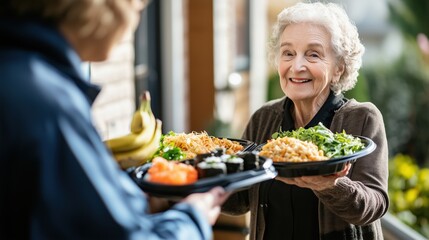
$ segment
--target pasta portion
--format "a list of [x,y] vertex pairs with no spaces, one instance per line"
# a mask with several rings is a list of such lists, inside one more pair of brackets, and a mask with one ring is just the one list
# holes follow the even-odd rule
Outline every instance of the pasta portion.
[[167,135],[164,137],[163,144],[166,145],[173,145],[181,149],[182,152],[186,155],[184,159],[194,158],[198,154],[207,153],[216,149],[217,148],[224,148],[226,154],[233,154],[243,149],[243,147],[240,143],[230,140],[226,138],[217,138],[209,135],[205,132],[197,133],[196,131],[191,133],[176,133],[173,135]]
[[267,142],[262,148],[259,155],[265,157],[270,158],[275,162],[304,162],[326,160],[329,158],[324,156],[324,152],[318,149],[316,145],[310,142],[300,140],[295,138],[287,137],[281,137],[283,138],[272,139]]

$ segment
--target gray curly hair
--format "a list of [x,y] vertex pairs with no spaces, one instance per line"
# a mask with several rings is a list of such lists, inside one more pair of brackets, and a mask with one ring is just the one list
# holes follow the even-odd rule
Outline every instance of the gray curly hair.
[[331,83],[330,89],[336,94],[347,91],[353,88],[357,82],[358,72],[362,64],[362,56],[366,48],[361,44],[356,26],[351,22],[343,8],[336,4],[332,3],[324,3],[316,2],[314,3],[297,3],[296,5],[286,8],[278,14],[277,22],[273,28],[270,44],[270,57],[276,67],[278,66],[279,57],[280,39],[283,32],[286,27],[292,24],[305,22],[316,24],[325,28],[330,33],[332,46],[336,56],[340,64],[344,64],[344,72],[341,76],[338,82]]

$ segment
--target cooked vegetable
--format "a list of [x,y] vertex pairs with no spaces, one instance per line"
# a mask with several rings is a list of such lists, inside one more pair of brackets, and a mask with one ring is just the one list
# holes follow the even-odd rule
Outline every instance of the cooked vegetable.
[[185,158],[186,154],[178,147],[173,144],[175,143],[167,143],[164,141],[165,137],[171,136],[175,136],[177,134],[172,131],[170,131],[170,132],[164,135],[162,135],[160,142],[160,146],[155,156],[160,156],[168,160],[182,160]]
[[344,156],[349,155],[361,150],[365,147],[360,138],[358,138],[346,133],[344,130],[340,133],[334,133],[327,128],[321,123],[313,127],[306,129],[302,127],[296,130],[290,131],[280,131],[273,134],[272,137],[274,139],[281,137],[291,137],[299,139],[303,141],[308,141],[314,143],[320,149],[324,152],[326,157],[332,158]]

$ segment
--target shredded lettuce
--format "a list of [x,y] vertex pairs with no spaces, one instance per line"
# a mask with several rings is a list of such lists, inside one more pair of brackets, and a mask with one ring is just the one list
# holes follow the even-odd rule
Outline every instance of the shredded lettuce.
[[178,147],[171,143],[172,144],[165,144],[164,141],[165,136],[172,136],[176,135],[176,133],[172,131],[169,132],[161,136],[160,145],[157,152],[156,151],[155,156],[160,156],[168,160],[183,160],[186,154]]
[[291,131],[281,131],[273,133],[271,138],[275,139],[281,137],[291,137],[299,139],[303,141],[308,141],[314,143],[320,149],[324,152],[326,157],[333,158],[349,155],[361,150],[365,147],[360,138],[358,138],[346,133],[344,130],[340,133],[334,133],[327,128],[321,123],[313,127],[307,129],[300,127],[299,129]]

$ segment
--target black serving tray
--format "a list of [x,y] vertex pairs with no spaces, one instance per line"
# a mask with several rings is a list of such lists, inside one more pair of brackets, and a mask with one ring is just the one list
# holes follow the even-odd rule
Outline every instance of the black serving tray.
[[[295,177],[308,176],[324,175],[328,175],[336,173],[340,171],[344,168],[347,163],[354,163],[358,159],[367,155],[373,152],[376,148],[376,144],[370,139],[366,137],[360,136],[354,136],[361,139],[365,146],[365,148],[357,152],[350,155],[331,159],[322,161],[302,162],[274,162],[273,165],[278,172],[278,176],[283,177],[291,178]],[[263,144],[256,146],[256,151],[260,151],[263,145]]]
[[[193,193],[206,192],[214,187],[219,186],[223,187],[227,191],[237,191],[247,189],[252,185],[261,182],[275,178],[277,174],[277,172],[272,164],[272,160],[257,155],[257,152],[243,152],[236,155],[242,157],[245,161],[252,158],[258,162],[259,166],[253,169],[231,174],[226,174],[202,179],[192,184],[182,185],[171,185],[149,182],[146,176],[147,172],[151,165],[150,163],[138,167],[131,172],[130,175],[137,184],[144,192],[154,196],[161,197],[173,200],[177,200],[187,196],[188,195]],[[181,161],[185,163],[193,165],[198,161],[194,159]]]

